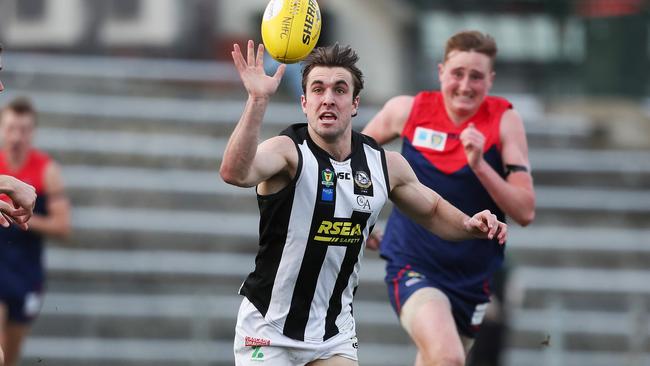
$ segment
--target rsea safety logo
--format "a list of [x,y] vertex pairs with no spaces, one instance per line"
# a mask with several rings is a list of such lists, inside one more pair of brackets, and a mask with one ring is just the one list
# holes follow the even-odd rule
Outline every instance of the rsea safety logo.
[[349,221],[337,221],[323,220],[320,224],[316,233],[312,239],[319,242],[329,243],[331,245],[341,245],[360,244],[362,241],[362,228],[360,224],[356,223],[356,224]]

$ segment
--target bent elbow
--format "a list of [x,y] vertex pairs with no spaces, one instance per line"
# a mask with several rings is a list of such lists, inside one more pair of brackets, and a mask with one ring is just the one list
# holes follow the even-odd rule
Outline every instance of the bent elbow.
[[51,232],[50,236],[54,237],[59,240],[66,242],[70,240],[72,235],[72,230],[71,226],[69,222],[65,222],[67,223],[62,223],[58,225],[56,230]]
[[243,179],[238,175],[233,172],[232,170],[225,168],[222,166],[219,172],[222,179],[225,183],[239,187],[243,187],[246,188],[251,186]]
[[222,164],[219,171],[219,174],[223,181],[228,184],[234,185],[238,185],[237,182],[238,182],[235,175],[232,171],[226,164]]
[[70,226],[69,226],[62,228],[62,229],[59,235],[59,238],[64,241],[68,241],[70,240],[72,235],[72,231]]
[[520,226],[525,227],[529,225],[534,221],[535,217],[535,208],[530,208],[532,209],[528,210],[517,217],[513,218]]
[[525,227],[529,225],[534,221],[536,214],[535,210],[536,206],[536,199],[534,193],[527,198],[526,202],[522,204],[522,209],[517,216],[512,218],[521,226]]
[[535,218],[535,214],[534,211],[530,213],[532,214],[527,215],[519,220],[518,223],[520,226],[525,227],[529,225],[533,222]]
[[234,175],[220,171],[220,175],[223,181],[228,184],[236,186],[241,186],[241,183]]

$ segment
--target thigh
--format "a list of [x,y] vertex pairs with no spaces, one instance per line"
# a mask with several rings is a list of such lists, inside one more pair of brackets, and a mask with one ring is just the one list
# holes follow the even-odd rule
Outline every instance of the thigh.
[[263,363],[266,366],[283,366],[292,365],[289,349],[282,346],[282,340],[278,336],[272,327],[267,324],[262,316],[248,300],[244,298],[239,310],[236,323],[234,344],[233,348],[234,352],[236,366],[259,366]]
[[402,325],[418,347],[419,351],[426,359],[437,358],[443,358],[447,359],[460,357],[465,354],[463,345],[455,323],[450,302],[446,295],[436,288],[430,287],[423,287],[414,292],[404,303],[400,316],[400,321]]
[[270,346],[243,346],[239,347],[235,346],[234,352],[235,358],[235,366],[259,366],[263,364],[265,366],[284,366],[293,365],[288,350],[282,347]]
[[358,366],[358,362],[354,360],[341,356],[334,356],[330,358],[318,360],[308,363],[307,366]]
[[357,353],[358,347],[358,340],[356,336],[356,332],[353,327],[349,332],[344,332],[327,341],[322,345],[318,347],[318,351],[316,355],[317,359],[309,362],[307,365],[330,366],[358,366],[358,357]]

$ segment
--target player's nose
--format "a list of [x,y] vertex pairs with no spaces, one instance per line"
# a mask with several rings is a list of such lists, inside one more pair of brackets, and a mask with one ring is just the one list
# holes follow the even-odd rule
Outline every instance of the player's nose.
[[334,95],[332,91],[325,91],[323,95],[323,104],[328,105],[333,105],[334,103]]
[[461,91],[467,91],[471,90],[469,83],[470,84],[469,78],[466,77],[461,80],[459,84],[459,87]]

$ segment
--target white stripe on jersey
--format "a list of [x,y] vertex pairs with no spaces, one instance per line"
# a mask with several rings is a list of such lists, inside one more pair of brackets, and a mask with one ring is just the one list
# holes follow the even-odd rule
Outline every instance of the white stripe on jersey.
[[306,169],[306,167],[318,166],[318,162],[309,149],[305,140],[299,147],[302,153],[303,161],[303,167],[296,183],[296,188],[285,246],[275,280],[270,303],[265,318],[268,322],[278,327],[281,332],[290,308],[294,289],[302,262],[309,235],[314,207],[316,202],[315,191],[298,188],[303,186],[314,187],[318,184],[319,175],[317,169]]

